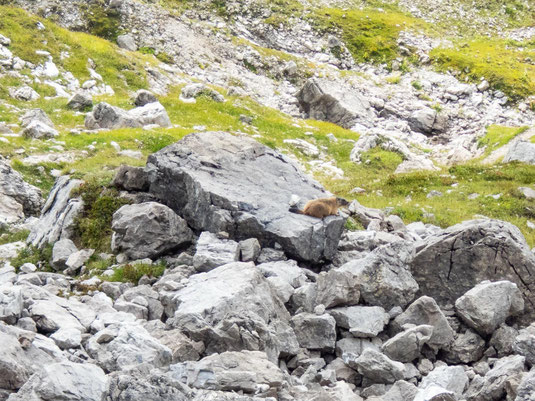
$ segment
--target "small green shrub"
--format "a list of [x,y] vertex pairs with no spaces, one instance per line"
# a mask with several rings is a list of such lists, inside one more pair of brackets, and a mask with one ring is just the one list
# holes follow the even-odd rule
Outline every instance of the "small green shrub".
[[113,275],[107,279],[108,281],[123,282],[131,282],[138,285],[139,279],[145,275],[151,277],[159,277],[164,274],[165,268],[165,264],[128,264],[123,266],[116,268]]
[[94,3],[85,7],[84,12],[84,16],[88,24],[89,32],[94,35],[112,41],[116,40],[120,32],[119,28],[121,23],[121,16],[118,10],[106,8],[104,1],[99,0]]
[[17,256],[13,259],[11,261],[12,266],[18,269],[25,263],[31,263],[37,266],[41,270],[49,271],[53,271],[50,263],[52,256],[52,245],[48,243],[44,248],[40,249],[32,246],[22,249]]

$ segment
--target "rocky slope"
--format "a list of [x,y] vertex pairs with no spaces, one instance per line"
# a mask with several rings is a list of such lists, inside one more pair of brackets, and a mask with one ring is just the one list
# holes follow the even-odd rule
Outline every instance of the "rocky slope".
[[[534,354],[535,255],[530,249],[535,239],[535,160],[533,95],[535,91],[533,4],[507,1],[503,8],[475,1],[413,2],[212,1],[13,1],[0,4],[0,334],[5,348],[0,363],[0,400],[124,401],[129,400],[447,400],[532,400],[535,393]],[[352,200],[338,215],[320,219],[289,212],[289,208],[332,193]]]

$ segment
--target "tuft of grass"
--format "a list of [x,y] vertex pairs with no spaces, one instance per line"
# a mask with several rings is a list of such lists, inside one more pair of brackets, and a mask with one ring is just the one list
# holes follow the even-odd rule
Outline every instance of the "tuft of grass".
[[32,246],[22,249],[17,256],[17,257],[11,260],[11,265],[18,270],[23,264],[27,263],[31,263],[37,266],[40,270],[49,271],[53,271],[50,262],[52,258],[52,251],[53,247],[50,243],[41,249]]
[[112,41],[116,40],[120,32],[121,16],[118,10],[107,8],[103,0],[97,0],[88,5],[84,5],[83,10],[84,17],[87,22],[90,33],[101,38]]
[[142,277],[146,275],[150,277],[158,277],[162,276],[166,268],[165,264],[161,263],[159,264],[129,264],[119,267],[114,270],[114,274],[110,277],[105,279],[109,281],[120,282],[131,282],[137,285],[139,281]]
[[119,198],[116,189],[109,189],[101,182],[94,180],[83,184],[71,195],[76,196],[81,196],[84,203],[84,211],[75,219],[75,231],[79,244],[84,248],[90,248],[94,249],[98,252],[107,252],[111,251],[111,237],[112,233],[111,226],[113,214],[122,206],[130,203],[127,199]]
[[24,230],[13,232],[9,231],[8,227],[0,225],[0,245],[8,244],[9,243],[21,241],[25,241],[27,238],[29,234],[29,230]]

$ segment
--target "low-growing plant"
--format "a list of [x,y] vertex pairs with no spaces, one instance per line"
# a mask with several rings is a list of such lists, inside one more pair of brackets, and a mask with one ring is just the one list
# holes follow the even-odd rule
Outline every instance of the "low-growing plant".
[[128,264],[119,267],[114,270],[114,274],[106,280],[110,281],[123,282],[131,282],[137,285],[139,281],[142,277],[146,275],[150,277],[160,277],[164,273],[166,266],[162,263],[157,264]]

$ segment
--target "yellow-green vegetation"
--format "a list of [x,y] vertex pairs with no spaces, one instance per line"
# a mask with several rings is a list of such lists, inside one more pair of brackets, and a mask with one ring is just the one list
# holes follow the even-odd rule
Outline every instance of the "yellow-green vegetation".
[[476,82],[483,78],[487,80],[493,88],[501,90],[513,99],[524,98],[535,94],[535,66],[532,61],[535,57],[535,44],[523,44],[516,42],[497,39],[483,38],[457,43],[454,47],[446,48],[436,48],[430,53],[438,69],[445,70],[458,71],[461,76]]
[[23,264],[27,263],[31,263],[37,266],[41,270],[50,271],[54,271],[50,265],[50,261],[52,257],[52,245],[48,245],[41,249],[32,246],[22,249],[18,256],[10,261],[11,265],[18,270]]
[[165,270],[165,264],[161,263],[156,264],[128,264],[114,269],[114,274],[110,277],[104,277],[105,280],[119,282],[131,282],[138,285],[139,280],[145,275],[156,278],[162,276]]
[[485,155],[489,154],[493,151],[505,145],[518,135],[526,131],[529,127],[509,127],[496,125],[492,125],[487,128],[486,135],[478,140],[478,146],[481,147],[486,146]]
[[104,183],[93,180],[84,182],[73,194],[73,196],[81,196],[84,203],[84,209],[80,216],[77,217],[75,225],[76,229],[76,241],[82,248],[91,248],[101,252],[110,251],[111,237],[112,232],[111,228],[112,216],[121,206],[131,203],[128,200],[118,197],[117,191],[106,187]]
[[88,4],[84,4],[82,8],[85,19],[87,21],[90,33],[105,39],[111,40],[115,40],[119,34],[120,25],[121,23],[119,11],[113,8],[108,8],[103,0],[96,0]]
[[315,27],[323,31],[340,33],[342,40],[357,62],[387,63],[399,56],[399,48],[397,42],[400,32],[404,30],[427,30],[427,24],[421,20],[414,18],[394,9],[386,11],[370,8],[345,10],[333,8],[323,8],[312,11],[310,18]]
[[[127,89],[147,88],[145,67],[147,63],[156,64],[152,56],[123,51],[108,41],[84,33],[70,32],[45,19],[27,13],[21,9],[9,6],[0,6],[0,33],[13,39],[10,48],[13,53],[24,60],[37,64],[46,61],[46,56],[38,55],[35,51],[41,47],[52,55],[55,63],[66,70],[72,72],[75,77],[82,81],[90,79],[90,74],[88,68],[89,58],[95,63],[95,70],[103,77],[104,81],[116,91],[123,92]],[[5,97],[8,86],[17,86],[21,83],[12,78],[1,78],[0,83],[0,96]],[[38,21],[44,25],[45,29],[38,29]],[[52,89],[44,84],[48,91]],[[43,93],[41,88],[41,95],[48,95]],[[39,92],[39,88],[33,87]]]
[[29,234],[29,230],[22,230],[14,232],[10,232],[7,228],[8,227],[0,225],[0,245],[3,245],[9,243],[20,241],[25,241]]

